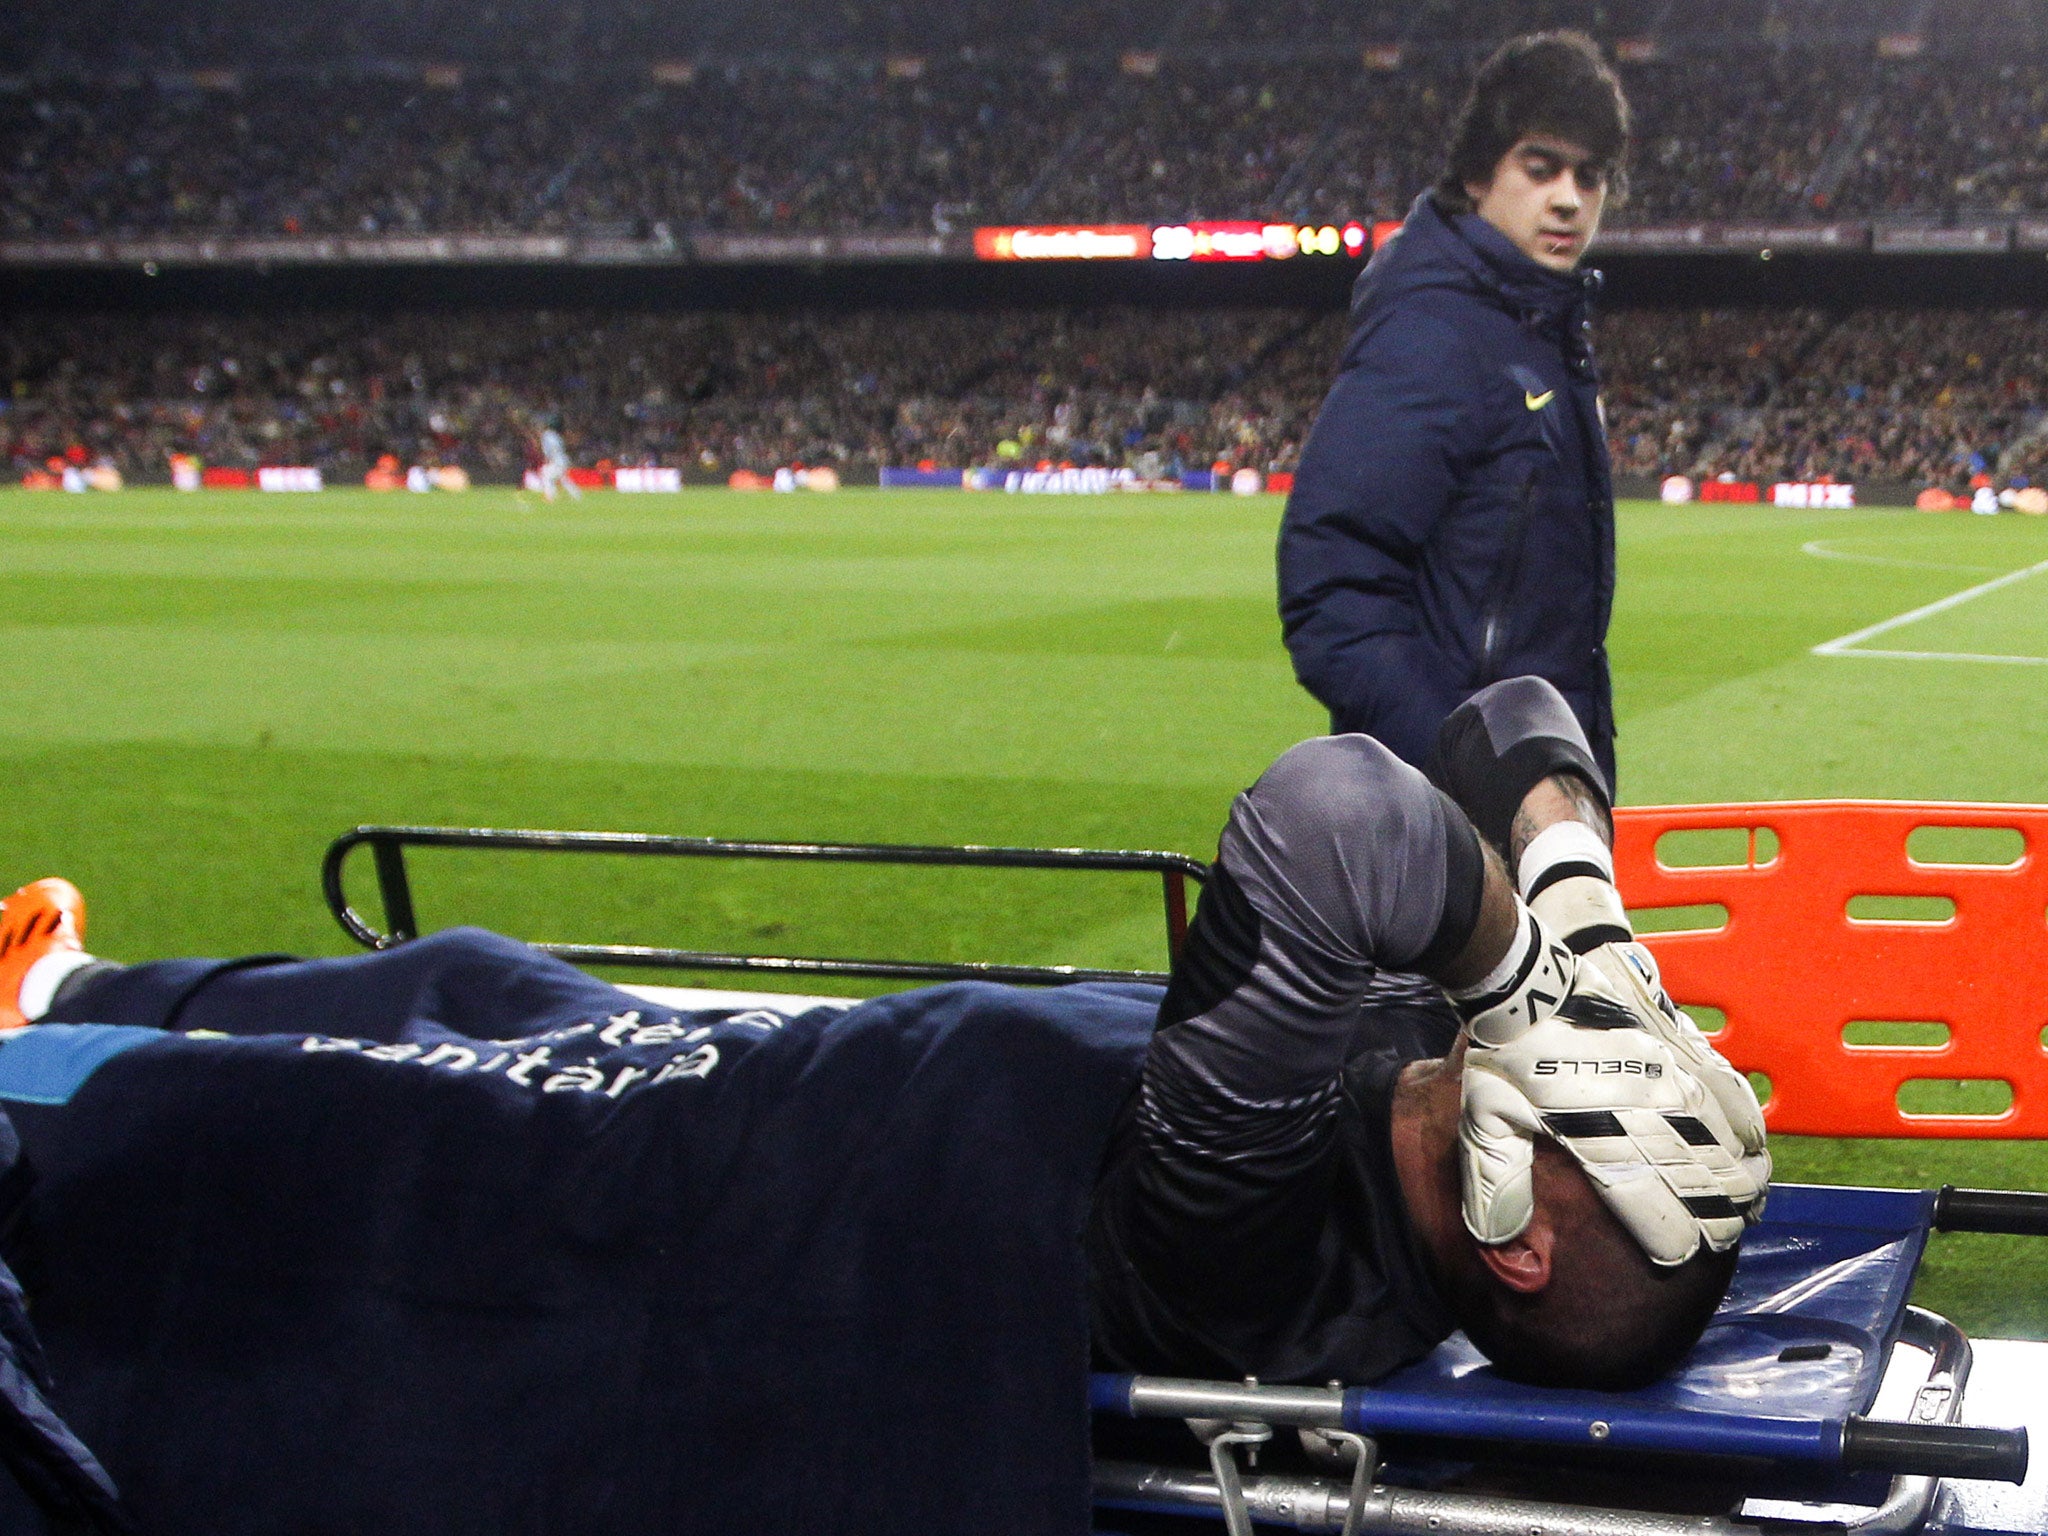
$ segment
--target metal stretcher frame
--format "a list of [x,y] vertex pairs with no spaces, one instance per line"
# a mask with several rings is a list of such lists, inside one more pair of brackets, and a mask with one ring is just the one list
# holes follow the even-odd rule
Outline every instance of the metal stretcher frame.
[[[1357,1389],[1265,1388],[1163,1379],[1116,1378],[1095,1388],[1098,1412],[1106,1395],[1129,1396],[1112,1409],[1140,1416],[1184,1418],[1209,1447],[1211,1473],[1098,1461],[1094,1486],[1099,1505],[1160,1513],[1206,1513],[1222,1520],[1232,1536],[1249,1536],[1253,1521],[1346,1535],[1443,1536],[1449,1531],[1491,1536],[1761,1536],[1760,1523],[1724,1516],[1574,1506],[1491,1494],[1409,1488],[1376,1483],[1380,1443],[1348,1401]],[[1862,1518],[1821,1524],[1830,1536],[1904,1536],[1923,1527],[1946,1476],[2024,1477],[2025,1433],[1972,1431],[1955,1424],[1973,1364],[1971,1346],[1960,1330],[1934,1314],[1915,1308],[1905,1315],[1902,1339],[1931,1353],[1928,1377],[1916,1397],[1914,1429],[1948,1434],[1956,1459],[1925,1455],[1903,1445],[1868,1443],[1858,1460],[1877,1470],[1917,1464],[1892,1476],[1885,1498]],[[1351,1466],[1349,1479],[1247,1475],[1236,1467],[1232,1447],[1264,1443],[1276,1427],[1293,1427]],[[2007,1435],[2007,1444],[1994,1448],[1990,1436]],[[1772,1523],[1782,1534],[1797,1528],[1781,1521]],[[1963,1436],[1976,1436],[1976,1447],[1966,1449]]]
[[[1890,1477],[1883,1499],[1849,1519],[1767,1522],[1772,1528],[1901,1536],[1924,1528],[1946,1478],[2023,1480],[2027,1464],[2027,1431],[1959,1424],[1973,1357],[1970,1342],[1951,1323],[1919,1308],[1904,1308],[1895,1338],[1929,1353],[1929,1368],[1906,1419],[1888,1422],[1855,1415],[1835,1423],[1723,1422],[1710,1415],[1674,1419],[1633,1412],[1623,1398],[1604,1410],[1490,1416],[1465,1402],[1368,1388],[1272,1386],[1102,1374],[1091,1382],[1091,1407],[1100,1415],[1185,1420],[1207,1447],[1210,1472],[1105,1461],[1096,1466],[1098,1507],[1222,1520],[1233,1536],[1250,1536],[1254,1521],[1355,1536],[1367,1531],[1393,1536],[1755,1536],[1765,1525],[1731,1516],[1679,1515],[1390,1486],[1375,1481],[1384,1435],[1574,1448],[1615,1457],[1674,1452]],[[425,847],[967,867],[1153,872],[1161,877],[1169,957],[1177,952],[1187,927],[1186,881],[1203,881],[1207,868],[1184,854],[1150,852],[767,842],[613,833],[363,825],[337,839],[326,853],[321,878],[329,909],[346,932],[365,947],[388,948],[420,933],[404,850]],[[1094,980],[1164,982],[1165,973],[1073,967],[787,956],[549,941],[535,946],[570,961],[645,967],[858,976],[920,981],[975,979],[1038,985]],[[1923,1196],[1931,1230],[2048,1235],[2048,1194],[1944,1188]],[[1340,1478],[1250,1475],[1238,1467],[1237,1449],[1269,1441],[1276,1429],[1294,1429],[1350,1475]],[[347,902],[342,881],[348,856],[363,845],[371,850],[386,927],[376,928]],[[1675,817],[1665,810],[1622,839],[1639,847]]]
[[[1812,1423],[1715,1439],[1727,1426],[1689,1426],[1682,1418],[1640,1419],[1631,1426],[1620,1407],[1608,1418],[1566,1413],[1527,1426],[1531,1433],[1502,1445],[1609,1444],[1615,1461],[1659,1449],[1691,1456],[1769,1442],[1817,1461],[1830,1449],[1841,1472],[1874,1471],[1890,1475],[1883,1498],[1857,1516],[1802,1522],[1571,1505],[1485,1493],[1411,1488],[1376,1482],[1383,1433],[1470,1432],[1455,1400],[1385,1404],[1369,1389],[1276,1387],[1128,1376],[1096,1377],[1091,1394],[1094,1409],[1139,1418],[1183,1419],[1208,1448],[1211,1472],[1099,1460],[1094,1484],[1098,1505],[1142,1512],[1220,1517],[1233,1536],[1250,1536],[1253,1521],[1330,1533],[1441,1536],[1453,1531],[1488,1536],[1757,1536],[1767,1527],[1783,1536],[1804,1529],[1818,1536],[1905,1536],[1924,1527],[1947,1478],[2024,1481],[2029,1456],[2026,1429],[1987,1429],[1957,1424],[1974,1360],[1971,1343],[1953,1324],[1924,1309],[1906,1309],[1900,1341],[1930,1353],[1930,1364],[1908,1420],[1852,1419],[1842,1426]],[[1294,1428],[1352,1466],[1349,1479],[1249,1475],[1236,1466],[1234,1447],[1265,1443],[1277,1428]],[[1686,1438],[1696,1428],[1704,1446],[1687,1448]]]
[[[1106,1375],[1093,1380],[1093,1405],[1101,1415],[1187,1420],[1209,1447],[1210,1471],[1098,1463],[1098,1497],[1119,1509],[1221,1512],[1235,1532],[1257,1517],[1324,1531],[1496,1530],[1648,1536],[1683,1528],[1724,1535],[1754,1523],[1606,1508],[1595,1514],[1523,1500],[1377,1486],[1357,1467],[1393,1443],[1398,1463],[1437,1459],[1475,1462],[1537,1454],[1608,1472],[1676,1459],[1711,1482],[1808,1502],[1823,1493],[1857,1509],[1820,1525],[1870,1535],[1919,1529],[1947,1479],[2023,1482],[2028,1462],[2026,1430],[1960,1424],[1974,1351],[1958,1328],[1904,1302],[1931,1225],[2009,1230],[2008,1212],[2038,1222],[2048,1197],[1980,1204],[1971,1193],[1781,1186],[1748,1243],[1729,1299],[1688,1368],[1645,1391],[1613,1394],[1519,1386],[1493,1378],[1472,1349],[1452,1340],[1427,1360],[1371,1386],[1269,1386]],[[1314,1476],[1247,1477],[1231,1453],[1289,1428],[1352,1462],[1353,1485]],[[1931,1357],[1903,1418],[1878,1416],[1878,1379],[1901,1341]]]
[[[1182,853],[999,847],[770,842],[605,832],[365,825],[336,838],[322,861],[322,888],[330,911],[350,937],[369,948],[384,949],[420,933],[404,850],[423,847],[922,866],[1158,873],[1161,881],[1169,962],[1185,936],[1188,920],[1187,881],[1204,882],[1208,867]],[[575,963],[690,970],[722,970],[867,977],[930,982],[973,979],[1020,985],[1053,985],[1084,981],[1166,982],[1166,972],[1058,966],[813,957],[568,942],[535,942],[533,947]],[[343,867],[353,849],[370,848],[386,926],[378,930],[346,901]]]

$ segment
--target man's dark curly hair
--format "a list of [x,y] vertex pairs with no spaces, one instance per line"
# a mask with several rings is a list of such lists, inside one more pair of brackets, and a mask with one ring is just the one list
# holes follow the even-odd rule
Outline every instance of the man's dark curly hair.
[[1456,120],[1443,172],[1433,192],[1437,203],[1450,211],[1471,211],[1467,185],[1489,183],[1502,158],[1525,136],[1550,136],[1582,148],[1608,175],[1610,205],[1622,201],[1626,192],[1626,169],[1631,113],[1622,85],[1590,36],[1572,29],[1523,35],[1502,44],[1482,66]]

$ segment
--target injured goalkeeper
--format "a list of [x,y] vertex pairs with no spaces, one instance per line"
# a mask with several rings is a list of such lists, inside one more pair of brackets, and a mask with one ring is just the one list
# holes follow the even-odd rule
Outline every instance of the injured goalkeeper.
[[[763,1130],[772,1081],[813,1093],[832,1044],[880,1017],[898,1055],[931,1048],[921,1009],[1021,1018],[1042,1031],[1091,1008],[1087,1030],[989,1100],[1021,1104],[1010,1118],[982,1106],[989,1137],[1028,1138],[1041,1123],[1093,1182],[1073,1207],[1096,1361],[1116,1368],[1269,1380],[1377,1380],[1462,1328],[1504,1373],[1536,1383],[1621,1388],[1648,1381],[1681,1361],[1727,1289],[1740,1233],[1761,1214],[1770,1163],[1752,1090],[1666,996],[1613,888],[1606,784],[1569,709],[1549,684],[1519,678],[1479,693],[1447,722],[1427,778],[1363,735],[1297,745],[1234,802],[1199,910],[1165,990],[1074,987],[1041,994],[967,983],[831,1011],[690,1015],[659,1008],[511,940],[460,928],[348,960],[110,963],[86,951],[83,901],[59,879],[23,887],[0,912],[0,1092],[37,1186],[91,1206],[138,1172],[97,1167],[113,1142],[172,1145],[162,1121],[209,1093],[209,1115],[282,1117],[262,1155],[346,1211],[425,1185],[458,1212],[488,1203],[460,1181],[550,1177],[568,1158],[593,1209],[638,1179],[650,1194],[675,1186],[681,1154],[663,1142],[661,1178],[646,1179],[651,1105],[670,1115],[737,1115],[711,1150],[720,1180],[751,1159],[802,1159],[808,1136],[849,1180],[917,1071],[833,1102],[838,1122]],[[536,1194],[517,1240],[568,1230],[576,1269],[631,1241]],[[66,1269],[30,1199],[4,1250],[31,1287]],[[935,1224],[968,1219],[977,1197],[968,1172],[932,1167],[916,1197]],[[116,1070],[178,1051],[212,1056],[146,1107],[149,1078]],[[237,1242],[262,1250],[270,1197],[252,1184],[236,1196]],[[804,1036],[804,1070],[749,1079],[750,1066]],[[262,1138],[214,1121],[206,1131],[226,1167]],[[282,1250],[259,1263],[289,1292],[315,1263]],[[1020,1026],[984,1038],[989,1073],[1015,1054]],[[145,1234],[168,1264],[200,1239],[168,1230]],[[404,1292],[415,1260],[392,1250],[378,1282]],[[776,1222],[830,1221],[830,1190]],[[862,1242],[922,1241],[895,1218]],[[429,1221],[403,1240],[455,1246]],[[87,1303],[63,1298],[48,1309],[65,1326]],[[62,1129],[89,1111],[121,1129]],[[954,1161],[973,1128],[940,1136]],[[346,1154],[333,1125],[348,1102]],[[176,1179],[180,1201],[204,1178]]]
[[1538,1384],[1622,1388],[1645,1384],[1681,1362],[1727,1290],[1742,1229],[1760,1217],[1769,1173],[1762,1117],[1751,1088],[1664,993],[1653,958],[1635,942],[1614,884],[1606,783],[1563,696],[1541,679],[1519,678],[1484,689],[1445,721],[1425,779],[1364,735],[1321,738],[1289,750],[1234,805],[1195,921],[1174,967],[1136,1095],[1121,1115],[1089,1229],[1096,1343],[1128,1369],[1277,1380],[1374,1380],[1419,1357],[1459,1326],[1504,1374]]

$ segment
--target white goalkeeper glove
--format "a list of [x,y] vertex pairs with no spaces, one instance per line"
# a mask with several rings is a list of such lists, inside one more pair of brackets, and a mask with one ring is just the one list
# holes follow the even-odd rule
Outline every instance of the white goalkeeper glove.
[[[1521,1235],[1533,1214],[1534,1139],[1548,1134],[1572,1154],[1607,1204],[1655,1263],[1673,1266],[1691,1257],[1701,1242],[1723,1251],[1759,1213],[1768,1172],[1760,1115],[1745,1083],[1622,954],[1637,946],[1600,945],[1577,957],[1524,908],[1516,941],[1493,976],[1456,996],[1468,1037],[1460,1131],[1465,1225],[1478,1241],[1494,1246]],[[1717,1070],[1738,1087],[1747,1109],[1712,1083]]]
[[1665,992],[1654,956],[1637,942],[1612,876],[1611,858],[1598,834],[1580,822],[1559,822],[1535,836],[1520,859],[1519,883],[1533,913],[1581,962],[1599,971],[1612,991],[1670,1047],[1679,1064],[1695,1075],[1713,1098],[1741,1150],[1739,1154],[1759,1191],[1768,1184],[1770,1165],[1761,1110],[1747,1082]]
[[1771,1168],[1761,1110],[1745,1078],[1724,1058],[1664,989],[1654,956],[1634,939],[1631,923],[1613,880],[1612,858],[1604,839],[1592,827],[1577,821],[1560,821],[1542,830],[1528,843],[1518,863],[1518,884],[1533,913],[1571,952],[1601,972],[1615,993],[1670,1047],[1680,1064],[1695,1075],[1713,1098],[1741,1150],[1739,1156],[1759,1191],[1767,1186]]
[[1631,942],[1599,945],[1580,956],[1580,974],[1597,970],[1609,988],[1666,1044],[1679,1066],[1696,1079],[1711,1099],[1727,1137],[1757,1194],[1750,1220],[1762,1216],[1762,1195],[1772,1173],[1762,1109],[1747,1079],[1735,1069],[1664,990],[1654,956],[1642,945]]

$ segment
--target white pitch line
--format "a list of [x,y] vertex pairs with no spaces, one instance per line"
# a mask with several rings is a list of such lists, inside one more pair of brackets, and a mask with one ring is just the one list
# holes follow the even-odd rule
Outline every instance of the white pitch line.
[[1814,539],[1800,546],[1803,552],[1815,557],[1840,561],[1903,568],[1964,572],[1996,570],[1996,567],[1933,562],[1888,556],[1841,551],[1830,547],[1830,540]]
[[1817,646],[1815,652],[1837,657],[1923,660],[2032,665],[2048,665],[2048,657],[2013,655],[1870,649],[1853,649],[1821,652]]
[[1821,643],[1812,648],[1812,654],[1827,656],[1855,655],[1921,659],[1965,659],[2028,662],[2031,658],[1993,657],[1966,657],[1961,653],[1935,653],[1856,651],[1851,648],[1880,635],[1950,610],[1970,601],[2048,570],[2048,559],[2022,569],[2016,570],[1841,637]]

